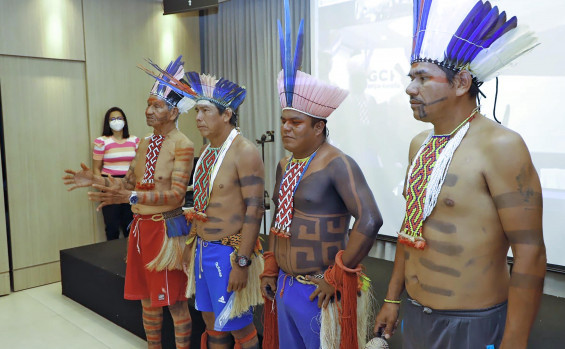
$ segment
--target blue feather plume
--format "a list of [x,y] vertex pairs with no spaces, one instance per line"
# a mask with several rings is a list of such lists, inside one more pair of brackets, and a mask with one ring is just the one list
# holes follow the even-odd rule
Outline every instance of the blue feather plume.
[[[284,74],[285,87],[292,88],[293,84],[292,78],[293,74],[293,69],[291,61],[291,33],[290,16],[290,12],[288,0],[284,0],[285,12],[285,45],[284,49],[285,51]],[[293,89],[291,90],[286,90],[287,105],[291,105],[292,101],[292,95]]]
[[[470,48],[462,59],[465,62],[470,62],[480,51],[483,47],[487,47],[489,46],[488,42],[493,36],[497,34],[497,32],[501,27],[505,25],[506,21],[506,14],[504,11],[496,17],[496,22],[491,25],[486,32],[481,35],[480,39],[477,43],[477,47]],[[497,7],[494,8],[497,9]]]
[[284,69],[285,67],[284,63],[285,61],[285,57],[284,42],[285,44],[284,33],[281,24],[280,20],[277,20],[280,45],[281,64],[281,68]]
[[[457,66],[457,54],[461,48],[461,46],[465,44],[465,40],[470,36],[472,30],[477,27],[484,11],[485,7],[481,0],[479,0],[473,8],[462,22],[449,44],[445,53],[445,62],[451,65]],[[487,1],[487,6],[490,7],[490,5]],[[490,8],[488,9],[490,12]]]
[[304,25],[304,20],[302,19],[300,23],[297,38],[297,42],[296,42],[294,59],[293,66],[294,76],[296,76],[296,71],[300,69],[301,68],[303,52],[303,47]]
[[[164,74],[162,69],[158,68],[158,66],[149,60],[150,64],[157,69],[162,72],[163,76],[162,77],[162,82],[170,82],[170,78],[166,75],[168,74],[170,75],[174,76],[174,75],[180,67],[184,65],[184,62],[181,61],[182,57],[182,55],[181,55],[174,61],[169,63],[166,69],[164,70],[167,74],[165,74]],[[169,87],[169,84],[167,84],[161,83],[163,84],[160,84],[157,90],[157,94],[162,94],[167,87]]]
[[225,107],[229,107],[236,110],[239,105],[244,99],[246,95],[246,89],[224,78],[220,78],[220,80],[216,84],[213,93],[213,99],[221,104]]
[[413,31],[414,38],[413,47],[413,54],[412,59],[418,58],[424,38],[430,9],[433,0],[415,0],[414,18],[415,16]]
[[200,76],[197,72],[192,71],[192,72],[185,73],[185,79],[186,79],[188,83],[198,95],[203,95],[203,91]]
[[497,6],[492,7],[489,1],[483,2],[479,0],[463,21],[452,38],[445,53],[445,62],[453,66],[461,66],[466,64],[473,60],[482,50],[489,47],[495,41],[507,32],[517,26],[517,20],[515,16],[506,22],[506,14],[504,11],[500,14]]
[[284,18],[285,16],[284,23],[285,28],[283,29],[279,20],[278,23],[278,27],[280,44],[281,62],[283,73],[283,78],[285,90],[285,95],[287,106],[292,106],[292,102],[297,70],[299,70],[302,63],[303,51],[304,19],[301,20],[298,32],[294,55],[294,57],[291,52],[292,48],[292,37],[289,1],[285,0],[284,3]]
[[478,26],[474,29],[468,39],[468,42],[465,42],[457,54],[457,59],[456,57],[458,63],[463,63],[467,62],[464,59],[466,54],[470,51],[472,51],[480,46],[483,42],[484,35],[489,32],[492,28],[498,21],[498,9],[495,5],[480,22]]

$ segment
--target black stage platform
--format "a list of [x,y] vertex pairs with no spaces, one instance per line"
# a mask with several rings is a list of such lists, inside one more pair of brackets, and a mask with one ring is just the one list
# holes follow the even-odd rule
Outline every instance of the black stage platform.
[[[121,239],[75,248],[60,251],[62,290],[63,294],[140,337],[145,339],[141,315],[141,305],[139,301],[128,301],[123,299],[124,279],[125,271],[126,239]],[[562,321],[565,315],[565,299],[547,295],[543,295],[541,306],[530,338],[528,348],[541,349],[556,349],[564,347],[565,339],[565,333]],[[381,302],[385,295],[388,281],[392,272],[393,262],[372,258],[365,258],[364,263],[367,275],[371,278],[377,299]],[[204,330],[204,324],[201,316],[191,304],[190,310],[193,321],[193,329],[191,341],[191,348],[200,348],[200,335]],[[163,348],[175,348],[173,324],[170,314],[165,306],[164,313],[163,336]],[[255,312],[255,324],[259,334],[263,334],[260,318],[262,307],[258,307]],[[396,334],[389,342],[390,348],[402,348],[400,336]]]
[[[144,339],[145,335],[142,322],[141,307],[140,301],[123,300],[125,273],[126,268],[125,259],[127,248],[127,239],[119,239],[60,251],[61,279],[63,294],[127,330]],[[174,329],[171,316],[166,306],[163,312],[164,316],[162,340],[164,349],[175,348]],[[193,330],[191,340],[191,348],[199,348],[200,338],[205,326],[200,314],[191,304],[189,308],[193,321]]]

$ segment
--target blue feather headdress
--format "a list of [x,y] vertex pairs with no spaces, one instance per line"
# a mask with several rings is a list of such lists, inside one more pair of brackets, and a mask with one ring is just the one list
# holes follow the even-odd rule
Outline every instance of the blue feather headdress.
[[163,69],[149,59],[146,61],[159,72],[159,75],[139,65],[137,66],[156,80],[150,93],[162,99],[172,106],[177,108],[181,114],[186,112],[192,108],[195,103],[193,99],[186,96],[190,95],[195,93],[186,82],[181,82],[184,75],[184,62],[181,61],[182,55],[174,61],[170,62],[166,69]]
[[282,70],[279,74],[278,79],[278,84],[279,96],[282,109],[293,109],[315,118],[326,119],[341,103],[346,98],[348,91],[326,83],[314,77],[299,70],[302,63],[304,24],[304,20],[300,21],[294,55],[291,52],[292,43],[290,11],[288,0],[284,0],[285,14],[285,25],[284,32],[280,20],[278,21],[278,27]]
[[246,97],[246,88],[224,78],[217,80],[215,76],[204,74],[200,74],[196,72],[190,72],[185,74],[186,79],[196,93],[196,95],[192,97],[197,102],[202,100],[206,100],[214,103],[224,108],[229,108],[236,111]]
[[518,57],[538,45],[536,36],[524,26],[518,26],[516,16],[508,19],[504,10],[500,13],[497,6],[492,7],[489,1],[478,0],[414,0],[413,44],[411,62],[432,62],[455,71],[468,70],[478,85],[496,76],[497,72]]
[[183,62],[179,61],[183,56],[179,56],[176,61],[170,63],[166,70],[162,69],[148,58],[147,62],[159,72],[159,75],[141,66],[138,67],[157,80],[150,94],[158,96],[177,108],[178,104],[181,100],[188,108],[186,111],[193,107],[199,100],[208,100],[224,108],[229,108],[235,111],[245,99],[246,95],[246,89],[226,79],[222,78],[218,80],[214,76],[192,72],[184,73]]

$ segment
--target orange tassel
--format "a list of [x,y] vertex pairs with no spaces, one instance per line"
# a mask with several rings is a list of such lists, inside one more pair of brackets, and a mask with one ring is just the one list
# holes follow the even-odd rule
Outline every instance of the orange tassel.
[[324,280],[334,287],[336,291],[335,299],[337,300],[337,292],[341,292],[341,307],[338,302],[339,319],[341,330],[341,338],[340,349],[358,348],[357,327],[357,293],[360,288],[359,275],[363,269],[360,264],[356,269],[346,268],[342,261],[343,249],[335,255],[335,265],[328,268],[324,274]]
[[[278,326],[276,303],[264,297],[265,301],[263,311],[263,337],[262,348],[269,349],[279,349]],[[274,253],[270,251],[266,251],[263,255],[264,259],[264,270],[260,277],[277,277],[279,273],[279,268]]]
[[265,297],[265,301],[263,311],[263,335],[262,348],[267,349],[279,349],[278,324],[276,303],[266,298]]

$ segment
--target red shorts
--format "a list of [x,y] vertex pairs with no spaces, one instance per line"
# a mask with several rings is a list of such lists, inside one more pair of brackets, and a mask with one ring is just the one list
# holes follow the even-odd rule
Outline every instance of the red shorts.
[[152,307],[166,306],[174,304],[178,301],[186,301],[185,293],[187,284],[187,276],[180,270],[149,271],[145,266],[153,260],[158,254],[162,246],[166,232],[164,220],[158,221],[153,221],[150,215],[134,215],[134,219],[132,223],[129,238],[125,281],[124,298],[130,300],[150,299]]

